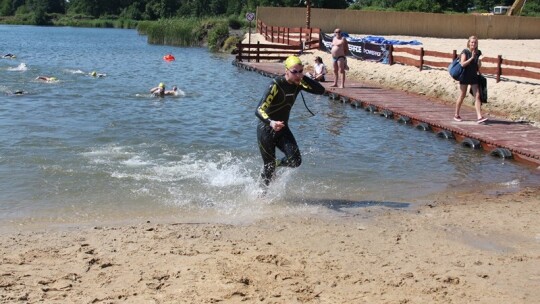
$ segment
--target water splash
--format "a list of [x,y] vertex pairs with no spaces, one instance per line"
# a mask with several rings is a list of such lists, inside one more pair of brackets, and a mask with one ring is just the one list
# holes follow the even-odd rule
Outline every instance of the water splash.
[[28,68],[26,64],[25,63],[21,63],[16,67],[6,69],[9,71],[19,71],[23,72],[28,70]]

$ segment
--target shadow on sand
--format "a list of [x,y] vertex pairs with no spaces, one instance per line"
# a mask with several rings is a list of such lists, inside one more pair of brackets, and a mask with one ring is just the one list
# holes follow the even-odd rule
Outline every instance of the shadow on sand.
[[322,206],[335,211],[340,212],[344,212],[343,208],[344,209],[356,208],[379,207],[384,207],[394,209],[405,209],[410,207],[410,203],[401,202],[379,201],[374,201],[364,200],[360,201],[341,199],[328,199],[306,198],[296,198],[291,200],[291,203],[300,204],[304,204],[312,206]]

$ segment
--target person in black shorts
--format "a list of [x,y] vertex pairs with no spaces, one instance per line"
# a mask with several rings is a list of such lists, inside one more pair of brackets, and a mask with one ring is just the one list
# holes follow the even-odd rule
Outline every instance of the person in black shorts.
[[[275,78],[265,92],[258,105],[255,114],[260,120],[257,127],[257,136],[259,149],[264,163],[263,173],[261,174],[263,185],[268,186],[272,179],[277,166],[298,167],[301,163],[301,154],[296,141],[289,127],[288,123],[290,112],[298,94],[303,90],[310,93],[317,94],[324,94],[325,88],[318,82],[308,77],[303,75],[303,65],[300,59],[296,56],[289,56],[285,62],[285,75]],[[285,155],[281,160],[276,159],[276,148],[282,151]]]
[[475,99],[475,107],[477,118],[477,123],[484,123],[487,119],[481,115],[481,98],[479,88],[479,72],[481,65],[480,57],[482,53],[478,48],[478,38],[475,36],[470,36],[467,43],[467,48],[462,51],[460,55],[460,61],[464,71],[463,76],[459,79],[460,85],[460,94],[457,100],[455,110],[454,120],[458,121],[462,121],[460,114],[460,109],[467,92],[468,87],[470,84],[472,93]]

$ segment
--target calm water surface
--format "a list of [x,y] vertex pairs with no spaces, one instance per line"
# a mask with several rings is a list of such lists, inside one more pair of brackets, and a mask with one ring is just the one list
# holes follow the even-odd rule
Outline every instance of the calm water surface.
[[[270,79],[235,67],[232,56],[209,53],[206,49],[150,45],[134,30],[0,26],[0,52],[17,54],[17,59],[0,59],[0,222],[24,225],[35,223],[66,224],[167,216],[179,221],[208,221],[241,222],[277,214],[343,213],[358,207],[378,205],[395,208],[406,208],[440,191],[474,189],[496,191],[513,191],[525,186],[540,184],[540,176],[534,169],[464,148],[457,144],[351,107],[330,101],[327,97],[304,94],[306,101],[316,116],[312,117],[304,108],[300,96],[291,116],[291,125],[303,154],[303,165],[296,170],[282,169],[265,198],[259,198],[258,178],[262,163],[257,147],[255,107]],[[150,97],[147,90],[161,82],[180,87],[181,95],[162,99]],[[45,83],[34,80],[39,75],[55,76],[59,82]],[[169,63],[161,58],[171,52],[177,60]],[[108,75],[102,78],[89,77],[93,70]],[[18,90],[27,91],[22,97],[9,94]]]

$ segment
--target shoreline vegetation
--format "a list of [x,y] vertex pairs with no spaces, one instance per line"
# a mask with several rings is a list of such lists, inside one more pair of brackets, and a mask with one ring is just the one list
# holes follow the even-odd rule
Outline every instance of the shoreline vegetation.
[[212,51],[230,52],[243,38],[245,23],[235,18],[207,18],[203,19],[197,18],[189,18],[187,19],[167,19],[156,21],[142,21],[138,23],[137,30],[139,34],[148,36],[148,43],[178,46],[206,46]]
[[[64,15],[52,14],[50,26],[64,26],[81,27],[104,28],[113,28],[136,29],[139,34],[147,36],[149,44],[157,44],[192,47],[192,46],[203,47],[207,47],[212,51],[229,52],[242,40],[247,27],[247,23],[235,17],[181,18],[162,19],[155,21],[140,21],[129,19],[119,18],[101,19],[93,19],[86,16],[77,15],[68,17]],[[15,25],[34,25],[31,14],[17,17],[0,17],[0,24]]]

